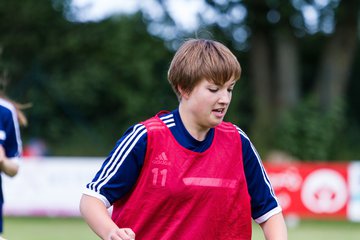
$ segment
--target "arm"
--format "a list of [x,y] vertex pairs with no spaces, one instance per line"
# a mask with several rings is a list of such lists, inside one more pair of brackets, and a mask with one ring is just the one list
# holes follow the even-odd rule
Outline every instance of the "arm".
[[11,177],[15,176],[18,173],[19,167],[18,163],[15,162],[6,157],[5,151],[2,145],[0,145],[0,170],[6,174],[7,175]]
[[112,220],[104,204],[98,199],[94,197],[87,195],[83,194],[80,203],[80,211],[82,216],[86,222],[90,227],[101,239],[108,240],[115,239],[124,240],[128,240],[135,239],[135,233],[131,229],[127,228],[118,228],[116,224]]
[[287,240],[287,230],[283,216],[281,213],[278,213],[269,218],[268,220],[260,224],[260,225],[262,229],[266,240]]
[[261,159],[256,150],[245,133],[238,129],[242,139],[243,149],[244,168],[248,186],[249,193],[251,197],[252,211],[252,216],[257,223],[261,226],[266,240],[287,240],[287,229],[281,212],[281,208],[275,196],[275,194],[265,170],[263,167]]
[[131,229],[127,228],[120,229],[117,225],[111,218],[107,209],[115,202],[127,194],[136,182],[142,166],[146,149],[146,133],[140,124],[130,128],[118,142],[116,146],[111,153],[103,163],[102,166],[95,176],[92,182],[88,183],[80,201],[80,212],[86,222],[93,231],[101,238],[107,240],[119,240],[134,239],[135,234]]
[[16,111],[15,107],[8,102],[4,101],[0,98],[0,133],[0,171],[11,177],[15,176],[18,172],[19,168],[19,164],[18,159],[21,154],[21,146],[22,146],[19,127]]

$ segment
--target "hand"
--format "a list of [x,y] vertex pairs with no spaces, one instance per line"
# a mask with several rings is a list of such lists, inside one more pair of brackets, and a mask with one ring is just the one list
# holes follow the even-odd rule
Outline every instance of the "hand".
[[107,239],[108,240],[135,240],[135,233],[131,230],[133,229],[127,228],[117,228],[119,229],[115,229],[111,232],[110,233]]

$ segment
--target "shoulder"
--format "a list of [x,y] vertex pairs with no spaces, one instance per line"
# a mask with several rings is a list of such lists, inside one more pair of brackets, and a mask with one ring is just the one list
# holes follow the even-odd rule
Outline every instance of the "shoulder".
[[124,134],[121,139],[124,140],[129,138],[134,139],[142,139],[146,140],[146,139],[149,129],[158,129],[155,127],[161,125],[165,124],[169,128],[176,124],[175,123],[175,122],[173,113],[168,113],[161,115],[157,115],[142,122],[135,124],[128,128]]
[[229,133],[236,133],[237,131],[238,130],[234,127],[236,126],[232,124],[233,123],[222,121],[224,122],[222,122],[218,125],[216,127],[217,130],[222,132]]
[[153,117],[146,120],[140,123],[141,124],[147,128],[147,131],[152,130],[161,129],[165,127],[165,125],[169,128],[175,125],[175,118],[173,112],[161,111]]
[[0,112],[2,113],[1,115],[5,114],[10,115],[14,113],[15,113],[15,108],[13,104],[6,100],[2,98],[0,98]]
[[139,123],[134,125],[133,125],[128,128],[123,135],[120,140],[121,141],[127,140],[130,139],[137,139],[146,137],[147,130],[144,125],[145,124]]
[[14,105],[4,99],[0,98],[0,119],[1,123],[6,125],[7,126],[13,125],[17,125],[17,114]]
[[246,133],[241,128],[234,124],[233,125],[240,136],[242,144],[243,152],[246,156],[246,154],[255,153],[255,149],[250,139]]
[[9,101],[5,99],[0,97],[0,106],[7,108],[11,110],[14,110],[15,108],[13,104]]
[[234,124],[232,124],[235,128],[237,131],[237,132],[240,136],[243,142],[250,142],[250,138],[248,136],[241,128]]
[[247,135],[240,127],[235,124],[231,123],[233,126],[242,137],[249,139]]
[[236,134],[240,135],[241,139],[245,141],[250,141],[250,140],[246,133],[239,127],[237,125],[230,122],[225,122],[225,121],[223,122],[217,126],[218,129],[222,131],[227,131],[236,132]]

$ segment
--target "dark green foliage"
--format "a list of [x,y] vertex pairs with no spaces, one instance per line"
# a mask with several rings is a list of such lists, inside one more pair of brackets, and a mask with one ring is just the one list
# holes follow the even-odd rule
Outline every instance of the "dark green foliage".
[[18,2],[12,2],[5,6],[5,2],[0,0],[2,21],[0,27],[0,45],[3,51],[0,59],[1,67],[7,70],[11,81],[6,93],[14,99],[21,102],[31,102],[34,106],[26,111],[30,126],[22,131],[25,142],[29,139],[35,137],[44,139],[51,147],[51,153],[58,155],[103,155],[109,152],[117,140],[129,126],[153,115],[161,109],[171,109],[175,107],[177,100],[165,78],[172,53],[165,46],[162,40],[149,35],[140,14],[129,16],[119,16],[95,23],[73,23],[66,20],[62,12],[54,9],[49,0],[38,4],[30,0]]
[[[251,39],[257,31],[268,34],[271,55],[275,53],[274,42],[274,34],[283,32],[274,29],[287,30],[299,37],[299,56],[301,97],[312,94],[324,44],[330,38],[332,33],[307,35],[303,19],[299,15],[300,11],[289,3],[284,4],[277,0],[269,1],[206,1],[223,17],[218,19],[227,20],[228,24],[222,25],[215,21],[208,25],[200,15],[201,27],[192,33],[177,32],[172,36],[167,36],[172,42],[150,35],[147,29],[153,19],[145,18],[140,14],[115,16],[100,22],[79,23],[70,20],[73,13],[69,11],[69,0],[32,0],[12,1],[0,0],[0,71],[6,70],[11,81],[6,92],[10,97],[22,103],[31,102],[33,107],[25,111],[29,119],[29,127],[22,130],[25,145],[32,138],[41,138],[49,144],[51,155],[104,155],[109,152],[117,140],[129,126],[149,117],[163,109],[171,110],[177,106],[177,100],[166,79],[167,70],[174,51],[180,42],[189,37],[206,37],[218,40],[231,48],[238,58],[243,68],[242,76],[234,91],[234,97],[226,119],[235,123],[245,130],[263,156],[275,147],[288,151],[302,159],[356,159],[359,155],[360,116],[358,104],[359,78],[359,52],[357,52],[344,102],[327,113],[321,112],[312,100],[301,100],[299,105],[280,119],[275,132],[269,127],[259,133],[262,139],[270,139],[270,144],[258,142],[250,131],[257,119],[254,103],[260,97],[254,85],[254,78],[250,74],[252,68],[263,72],[261,64],[251,62],[251,51],[258,46],[250,44]],[[231,10],[239,6],[246,9],[246,19],[242,22],[234,22],[230,16]],[[270,9],[280,12],[281,17],[277,23],[269,23],[266,17]],[[248,33],[241,43],[234,36],[234,30],[243,28]],[[333,6],[337,1],[332,1],[328,8],[335,9],[341,19],[344,15],[341,7]],[[174,22],[167,16],[163,21],[166,26],[173,26]],[[263,118],[273,126],[278,118]],[[271,57],[271,68],[275,70],[276,56]],[[321,12],[322,16],[332,13],[324,8]],[[273,90],[278,88],[277,84],[272,83]],[[269,108],[270,114],[277,111]]]
[[284,114],[280,120],[279,125],[275,128],[274,141],[277,148],[289,153],[302,160],[339,160],[334,156],[340,145],[338,140],[344,128],[344,110],[343,103],[340,102],[332,107],[331,111],[327,112],[323,112],[313,99],[311,98],[305,100],[298,106],[294,110]]

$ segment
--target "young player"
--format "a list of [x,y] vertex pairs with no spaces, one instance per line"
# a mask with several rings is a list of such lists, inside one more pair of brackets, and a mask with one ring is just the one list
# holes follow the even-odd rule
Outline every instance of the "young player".
[[[27,124],[27,120],[25,116],[20,109],[20,105],[6,98],[4,92],[5,84],[1,78],[0,80],[0,171],[5,174],[12,177],[18,173],[19,165],[19,157],[21,156],[22,148],[22,144],[20,135],[19,124],[26,126]],[[3,207],[4,199],[1,182],[1,175],[0,178],[0,240],[5,238],[1,237],[3,231]]]
[[[92,181],[85,188],[80,203],[80,211],[85,220],[94,232],[103,239],[109,240],[147,239],[164,239],[177,240],[202,239],[243,240],[251,239],[251,221],[252,217],[262,227],[266,240],[287,240],[287,233],[280,207],[257,152],[247,136],[240,128],[231,123],[223,121],[231,100],[233,90],[241,72],[241,67],[235,56],[222,44],[216,41],[201,39],[192,39],[185,42],[176,53],[171,63],[168,75],[168,79],[179,100],[179,107],[171,112],[162,112],[145,121],[130,127],[120,139]],[[108,210],[112,205],[113,210],[110,218]]]

